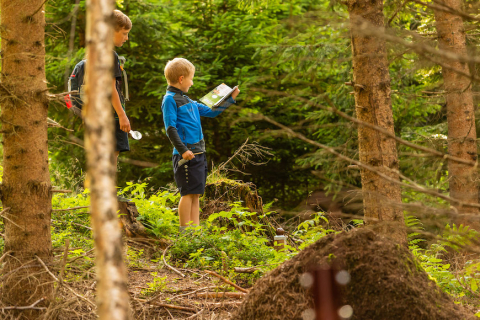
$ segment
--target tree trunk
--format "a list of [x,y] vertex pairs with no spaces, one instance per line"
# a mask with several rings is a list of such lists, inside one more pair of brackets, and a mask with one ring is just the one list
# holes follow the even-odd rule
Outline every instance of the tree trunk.
[[[470,74],[468,64],[456,61],[443,60],[442,69],[447,110],[448,132],[448,151],[450,155],[470,161],[477,161],[476,133],[474,106],[470,79],[459,74],[456,70],[460,71],[466,74]],[[462,18],[457,15],[439,10],[435,10],[436,25],[440,49],[463,56],[467,55],[465,31]],[[464,203],[478,204],[479,188],[476,182],[477,176],[476,167],[449,160],[448,167],[450,196]],[[444,1],[434,1],[439,5],[443,5],[462,12],[462,0],[446,0]],[[451,204],[457,208],[459,214],[479,214],[478,209],[455,203]],[[470,224],[465,216],[459,219],[458,223]],[[478,227],[479,223],[473,223]]]
[[87,99],[85,107],[85,146],[87,154],[87,170],[90,178],[91,196],[91,215],[96,251],[96,262],[98,283],[97,297],[98,315],[101,320],[113,319],[129,319],[129,299],[127,288],[126,268],[123,261],[122,252],[121,233],[117,216],[117,204],[115,183],[116,165],[114,150],[114,127],[111,101],[113,74],[113,16],[114,2],[110,0],[88,0],[87,5],[87,48],[86,91]]
[[[390,79],[385,41],[379,38],[362,35],[360,25],[366,23],[375,28],[384,28],[383,0],[348,0],[348,9],[350,16],[351,37],[353,57],[353,75],[357,118],[364,122],[380,126],[394,133],[394,125],[392,112],[391,99]],[[379,177],[376,173],[362,169],[361,174],[365,220],[368,224],[379,223],[380,231],[400,242],[406,242],[406,234],[404,230],[403,215],[401,207],[401,194],[399,185],[387,181]],[[360,161],[375,168],[380,172],[398,181],[398,174],[391,170],[398,170],[398,159],[395,140],[387,137],[375,130],[360,126],[358,132]]]
[[[44,31],[45,27],[44,0],[0,0],[1,21],[2,61],[0,90],[1,116],[3,139],[3,163],[4,169],[3,180],[0,190],[0,198],[5,209],[10,208],[2,215],[5,226],[5,251],[13,251],[5,260],[3,286],[0,284],[1,297],[4,303],[20,306],[29,305],[43,297],[50,298],[53,290],[53,281],[36,258],[40,258],[48,267],[53,259],[50,227],[51,213],[51,187],[48,163],[47,130],[47,120],[48,100],[46,95]],[[22,315],[32,318],[36,318],[34,311],[27,311]]]

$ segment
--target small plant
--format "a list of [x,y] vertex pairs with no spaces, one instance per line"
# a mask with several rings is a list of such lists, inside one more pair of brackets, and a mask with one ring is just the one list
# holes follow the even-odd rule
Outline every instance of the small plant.
[[144,252],[144,249],[136,250],[130,247],[128,247],[127,252],[127,257],[128,265],[131,267],[142,267],[142,263],[140,259],[142,256]]
[[146,296],[151,295],[156,292],[161,291],[165,289],[167,285],[167,276],[163,277],[158,277],[158,273],[156,272],[150,273],[153,277],[153,282],[146,283],[148,287],[148,289],[142,289],[141,293]]

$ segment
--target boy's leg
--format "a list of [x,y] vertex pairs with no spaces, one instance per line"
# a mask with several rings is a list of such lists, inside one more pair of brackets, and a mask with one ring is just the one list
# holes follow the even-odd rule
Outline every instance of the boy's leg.
[[191,218],[192,202],[195,195],[189,194],[181,197],[178,208],[179,214],[180,226],[187,226],[190,221],[192,221]]
[[194,194],[192,198],[191,208],[190,219],[193,223],[193,225],[200,225],[199,218],[199,201],[200,195],[198,194]]

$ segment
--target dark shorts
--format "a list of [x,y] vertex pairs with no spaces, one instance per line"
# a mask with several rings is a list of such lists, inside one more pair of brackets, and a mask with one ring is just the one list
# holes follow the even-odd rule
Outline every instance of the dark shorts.
[[172,159],[175,181],[180,192],[181,196],[189,194],[203,194],[205,190],[206,180],[208,171],[207,164],[207,158],[205,153],[202,154],[196,155],[195,154],[195,158],[187,162],[179,167],[178,162],[182,159],[182,155],[173,155]]
[[119,120],[115,118],[115,131],[116,145],[116,149],[114,150],[121,152],[130,151],[129,143],[128,138],[128,133],[121,130],[120,127]]

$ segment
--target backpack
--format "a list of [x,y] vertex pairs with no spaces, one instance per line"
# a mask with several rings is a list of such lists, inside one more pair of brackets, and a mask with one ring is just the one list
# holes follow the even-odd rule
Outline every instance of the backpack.
[[[75,66],[73,71],[69,78],[68,83],[68,92],[74,91],[78,91],[78,93],[73,93],[65,96],[65,100],[67,108],[72,110],[76,115],[80,116],[82,107],[84,103],[85,97],[85,79],[86,63],[86,59],[83,59]],[[125,101],[129,101],[128,82],[126,73],[123,67],[126,61],[125,57],[119,55],[120,69],[122,70],[125,84]]]

